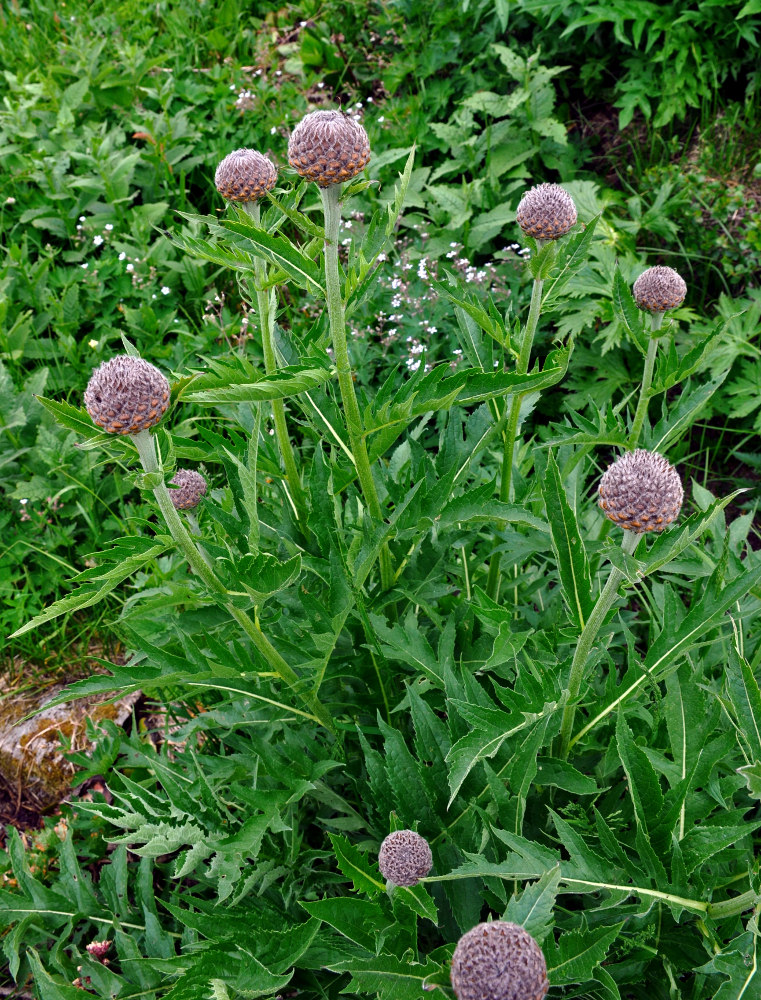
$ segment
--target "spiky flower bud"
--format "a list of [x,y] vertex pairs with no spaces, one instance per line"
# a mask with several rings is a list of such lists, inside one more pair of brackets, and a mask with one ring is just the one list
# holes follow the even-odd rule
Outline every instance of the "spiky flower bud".
[[222,197],[229,201],[248,202],[256,201],[275,186],[277,175],[276,168],[267,157],[252,149],[242,148],[229,153],[218,165],[215,175],[215,185]]
[[536,239],[554,240],[566,234],[577,221],[577,212],[573,199],[560,185],[548,183],[543,183],[531,188],[522,198],[517,209],[517,221],[524,233]]
[[676,270],[666,266],[654,266],[643,272],[634,283],[633,290],[634,299],[639,308],[653,313],[658,313],[677,308],[684,300],[687,290],[686,283]]
[[542,1000],[549,987],[544,956],[538,944],[520,925],[504,921],[496,921],[477,925],[461,937],[454,952],[451,969],[451,981],[458,1000]]
[[169,491],[169,496],[174,507],[179,510],[186,510],[196,508],[207,491],[207,485],[203,476],[194,470],[179,469],[168,484],[176,488]]
[[426,840],[416,832],[409,830],[397,830],[388,835],[381,844],[378,861],[380,870],[384,877],[394,885],[407,887],[415,885],[430,872],[432,865],[432,855],[430,847]]
[[306,115],[297,125],[290,137],[288,147],[289,164],[302,176],[322,187],[327,187],[348,180],[362,171],[370,158],[371,152],[367,134],[363,126],[353,118],[339,111],[331,110],[319,110]]
[[683,500],[683,490],[679,474],[661,454],[641,449],[621,455],[604,473],[599,486],[599,504],[608,518],[627,530],[639,533],[664,530],[678,516]]
[[93,372],[84,394],[85,406],[94,423],[110,433],[134,435],[155,425],[160,421],[168,406],[170,397],[170,385],[165,376],[154,366],[143,359],[125,355],[119,355],[102,364]]

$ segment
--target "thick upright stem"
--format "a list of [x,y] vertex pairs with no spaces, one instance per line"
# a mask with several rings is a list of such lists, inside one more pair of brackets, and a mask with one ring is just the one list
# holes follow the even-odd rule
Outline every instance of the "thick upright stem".
[[[286,474],[286,479],[299,520],[303,521],[305,516],[305,498],[292,445],[288,433],[284,400],[274,398],[271,402],[276,435]],[[277,364],[274,340],[274,310],[271,309],[270,294],[264,287],[266,270],[262,260],[257,256],[254,261],[254,283],[262,340],[265,369],[267,375],[276,374]],[[258,202],[244,202],[243,206],[254,221],[260,224],[260,206]]]
[[656,335],[660,328],[664,317],[664,313],[653,313],[652,318],[652,334],[648,346],[639,398],[631,430],[627,444],[631,450],[636,449],[637,445],[648,409],[650,388],[652,384],[652,380],[658,344],[658,339]]
[[[509,502],[511,497],[515,446],[523,394],[516,393],[511,396],[509,407],[509,416],[505,433],[499,497],[502,502]],[[534,279],[529,314],[523,333],[516,368],[517,374],[526,374],[529,368],[531,351],[541,309],[542,292],[544,283],[542,279]],[[497,551],[491,559],[486,589],[488,594],[493,600],[497,600],[499,591],[501,554]],[[504,523],[499,526],[504,529]]]
[[[303,690],[303,685],[299,677],[261,631],[258,622],[252,621],[248,614],[234,605],[227,590],[200,553],[173,504],[166,486],[163,480],[153,489],[153,493],[172,537],[193,571],[209,589],[221,598],[221,602],[229,614],[244,630],[257,650],[273,671],[298,694],[314,714],[315,719],[332,731],[333,725],[330,716],[314,694]],[[132,437],[137,449],[145,472],[152,473],[162,472],[153,438],[148,430],[140,432]]]
[[[345,312],[340,284],[338,257],[338,249],[340,218],[340,183],[320,189],[323,204],[325,221],[325,270],[328,313],[339,385],[348,435],[361,490],[371,516],[379,522],[383,520],[383,514],[373,477],[366,446],[361,416],[355,392],[346,336]],[[380,554],[381,585],[384,590],[389,589],[394,581],[389,548],[384,544]]]
[[[563,714],[559,739],[561,760],[567,757],[575,716],[577,700],[579,696],[589,656],[600,629],[617,596],[619,586],[624,578],[623,572],[614,566],[611,570],[610,575],[583,629],[574,654],[569,677],[567,702]],[[627,554],[632,554],[641,536],[635,532],[625,530],[621,549]]]

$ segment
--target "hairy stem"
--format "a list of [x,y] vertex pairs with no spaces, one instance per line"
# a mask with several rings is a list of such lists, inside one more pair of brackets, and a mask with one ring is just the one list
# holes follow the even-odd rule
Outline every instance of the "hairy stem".
[[[285,405],[283,399],[273,399],[271,403],[275,430],[280,452],[284,465],[288,487],[299,521],[305,521],[305,497],[287,427]],[[264,288],[266,273],[264,262],[258,257],[254,258],[254,285],[261,332],[265,369],[267,375],[276,374],[277,364],[274,336],[274,324],[275,314],[272,304],[270,292]],[[260,225],[260,208],[259,201],[242,203],[244,208],[256,224]]]
[[[366,446],[362,421],[354,387],[352,370],[347,346],[345,313],[339,275],[338,252],[339,229],[341,213],[340,204],[340,183],[320,189],[323,204],[325,223],[325,270],[328,313],[340,391],[350,445],[361,490],[370,515],[377,521],[383,521],[383,514],[372,473]],[[384,591],[389,589],[393,582],[393,572],[389,548],[385,543],[380,552],[381,585]]]
[[[515,393],[510,397],[509,416],[504,437],[499,499],[508,503],[511,497],[515,446],[523,394]],[[543,279],[534,279],[529,314],[523,333],[516,368],[517,374],[526,374],[529,368],[531,351],[541,308]],[[497,600],[501,577],[500,572],[501,552],[495,552],[490,562],[486,591],[493,600]],[[540,250],[544,241],[536,240]],[[505,526],[502,521],[498,527],[502,531]],[[508,404],[506,400],[505,407],[507,412]]]
[[[576,703],[580,693],[589,656],[600,629],[617,596],[619,586],[624,578],[623,572],[613,565],[608,579],[581,633],[572,661],[568,684],[567,700],[563,713],[559,738],[560,756],[562,760],[567,758],[576,711]],[[625,530],[621,548],[625,553],[632,554],[639,540],[639,534]]]
[[[290,687],[296,692],[314,714],[314,719],[332,731],[332,720],[324,707],[312,692],[305,691],[302,682],[296,673],[264,635],[257,621],[253,621],[245,611],[236,607],[224,585],[200,553],[173,504],[163,479],[152,491],[172,537],[193,571],[213,593],[219,596],[223,605],[232,618],[239,624],[270,668]],[[157,473],[162,471],[156,450],[155,441],[148,430],[132,436],[145,473]]]
[[632,450],[636,449],[647,412],[650,399],[649,394],[651,386],[658,345],[658,339],[656,335],[660,328],[663,321],[664,313],[654,313],[651,317],[651,324],[652,334],[648,346],[639,398],[627,445]]

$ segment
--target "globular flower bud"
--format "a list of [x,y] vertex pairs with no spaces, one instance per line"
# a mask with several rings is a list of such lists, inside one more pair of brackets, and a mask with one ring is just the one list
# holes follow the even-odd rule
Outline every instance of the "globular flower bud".
[[410,887],[415,885],[431,871],[433,861],[430,846],[422,836],[411,830],[397,830],[388,835],[381,844],[378,862],[381,873],[390,882],[398,886]]
[[363,125],[338,110],[319,110],[306,115],[297,125],[289,139],[288,152],[289,163],[299,174],[323,188],[348,180],[362,171],[370,158],[370,147],[367,134]]
[[643,272],[634,283],[633,290],[634,299],[639,308],[653,313],[659,313],[676,308],[682,304],[686,295],[687,287],[685,282],[675,269],[665,266],[654,266]]
[[224,158],[218,166],[215,175],[215,185],[222,197],[229,201],[248,202],[256,201],[275,186],[277,178],[276,168],[267,157],[252,149],[243,148],[234,151]]
[[169,491],[169,496],[174,507],[179,510],[186,510],[196,508],[207,491],[207,485],[203,476],[194,470],[179,469],[168,484],[176,488]]
[[657,453],[639,449],[624,454],[611,465],[604,474],[599,485],[599,504],[608,518],[627,530],[639,533],[664,530],[678,515],[683,502],[683,489],[679,475],[664,457]]
[[94,423],[110,433],[134,435],[155,425],[160,421],[168,406],[170,397],[170,385],[165,376],[154,366],[143,359],[125,355],[120,355],[100,365],[93,373],[84,394],[85,406]]
[[458,1000],[542,1000],[549,988],[544,955],[535,940],[519,925],[504,920],[477,925],[460,938],[453,956],[451,970],[451,981]]
[[530,189],[522,198],[517,209],[517,221],[524,233],[536,239],[555,240],[569,232],[577,220],[577,212],[573,199],[563,188],[556,184],[542,183]]

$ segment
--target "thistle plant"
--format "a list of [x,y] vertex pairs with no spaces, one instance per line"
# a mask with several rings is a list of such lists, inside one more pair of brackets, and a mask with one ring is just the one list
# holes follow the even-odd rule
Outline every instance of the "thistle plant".
[[[161,461],[151,429],[159,423],[167,408],[170,395],[169,382],[159,370],[141,358],[123,354],[106,362],[95,370],[85,392],[85,406],[93,421],[110,433],[129,434],[137,450],[146,478],[146,485],[151,489],[171,536],[193,571],[244,631],[266,663],[288,686],[297,691],[318,720],[330,729],[333,724],[324,708],[312,694],[303,692],[298,676],[263,633],[258,623],[235,604],[224,585],[197,547],[178,513],[178,506],[166,486]],[[199,484],[192,477],[189,489],[187,474],[181,477],[185,484],[185,499],[199,492]]]
[[[610,520],[624,529],[622,548],[626,555],[633,555],[642,534],[662,531],[677,518],[683,502],[683,489],[678,472],[659,454],[641,449],[621,455],[606,471],[599,484],[599,506]],[[585,623],[573,656],[567,690],[567,700],[562,717],[559,743],[561,758],[567,757],[571,741],[577,702],[594,642],[618,594],[619,587],[626,574],[616,566],[612,566],[608,579]]]
[[[360,173],[370,159],[369,140],[363,127],[352,118],[338,111],[321,110],[310,113],[299,122],[290,137],[288,147],[289,163],[299,174],[318,185],[322,201],[325,225],[324,257],[328,315],[339,386],[353,461],[364,500],[373,519],[382,523],[383,513],[369,460],[363,425],[354,386],[352,366],[347,344],[345,308],[339,273],[338,255],[342,183]],[[385,591],[391,587],[393,578],[391,558],[388,546],[384,544],[380,553],[381,586]]]
[[451,981],[457,1000],[542,1000],[549,988],[545,958],[540,947],[531,935],[521,926],[511,922],[499,920],[488,923],[480,923],[464,934],[456,946],[451,965]]
[[[524,195],[518,206],[516,218],[523,232],[534,239],[539,253],[547,242],[556,240],[568,233],[577,222],[577,212],[572,197],[559,185],[544,183],[532,188]],[[501,417],[506,423],[504,434],[499,499],[508,503],[512,495],[514,456],[523,394],[515,392]],[[516,363],[516,371],[520,376],[528,373],[533,343],[541,310],[544,279],[538,270],[534,277],[528,318],[520,336],[519,351]],[[501,553],[497,552],[491,558],[486,590],[489,596],[496,600],[499,594]]]
[[[276,185],[277,170],[268,158],[254,150],[243,148],[232,152],[220,162],[215,173],[215,186],[224,199],[240,206],[259,226],[261,219],[260,199]],[[276,288],[266,288],[266,267],[261,258],[255,257],[253,287],[257,307],[266,375],[275,375],[277,366],[274,326],[276,309]],[[282,399],[274,398],[271,402],[275,431],[292,501],[299,519],[304,520],[305,499],[295,455],[288,432],[285,405]]]
[[647,412],[657,351],[661,328],[666,311],[676,308],[683,303],[687,291],[686,284],[679,274],[672,267],[656,266],[646,270],[636,280],[633,287],[634,300],[639,308],[651,314],[651,330],[645,362],[639,398],[628,440],[628,445],[632,450],[637,446]]

